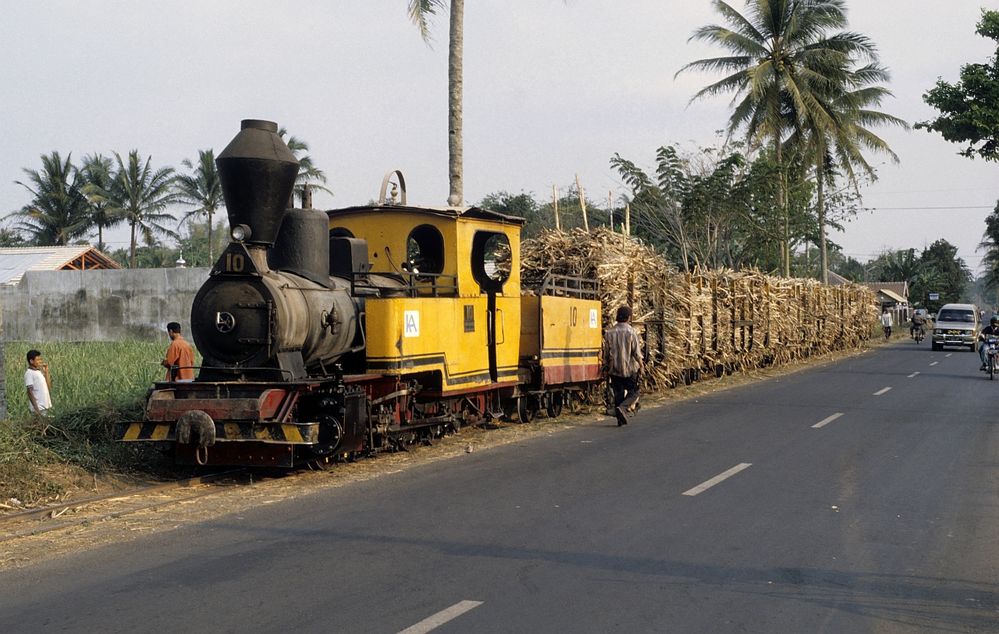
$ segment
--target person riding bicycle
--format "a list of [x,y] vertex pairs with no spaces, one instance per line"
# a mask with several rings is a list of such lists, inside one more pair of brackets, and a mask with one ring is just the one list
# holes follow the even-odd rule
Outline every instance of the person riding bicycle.
[[993,315],[990,319],[990,324],[981,330],[978,336],[979,346],[979,351],[981,362],[981,366],[980,370],[987,370],[986,349],[986,337],[999,337],[999,316]]
[[926,315],[918,311],[912,315],[910,330],[910,337],[915,338],[915,334],[917,329],[925,333]]

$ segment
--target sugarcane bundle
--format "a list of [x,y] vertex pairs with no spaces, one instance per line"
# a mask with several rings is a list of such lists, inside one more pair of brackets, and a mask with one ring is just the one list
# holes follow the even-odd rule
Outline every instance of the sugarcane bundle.
[[521,264],[525,288],[541,282],[548,274],[568,275],[598,281],[605,327],[611,325],[618,305],[632,306],[634,324],[642,336],[647,361],[642,379],[646,388],[659,390],[703,376],[790,362],[804,357],[857,346],[868,338],[879,316],[875,296],[869,289],[857,285],[827,286],[813,280],[776,278],[755,270],[699,269],[681,274],[660,254],[639,240],[601,228],[596,230],[547,231],[522,243]]

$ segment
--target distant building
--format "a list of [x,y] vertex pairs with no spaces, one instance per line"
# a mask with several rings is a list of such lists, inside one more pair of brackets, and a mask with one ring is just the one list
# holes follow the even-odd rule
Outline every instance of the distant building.
[[97,269],[118,269],[122,268],[114,259],[89,245],[73,245],[75,246],[20,247],[0,248],[0,285],[16,286],[26,271],[88,270]]
[[[909,299],[909,289],[906,281],[898,282],[858,282],[859,285],[868,287],[875,292],[880,312],[887,309],[894,314],[897,324],[909,319],[911,310]],[[828,271],[828,284],[835,286],[853,283],[849,280],[831,271]]]

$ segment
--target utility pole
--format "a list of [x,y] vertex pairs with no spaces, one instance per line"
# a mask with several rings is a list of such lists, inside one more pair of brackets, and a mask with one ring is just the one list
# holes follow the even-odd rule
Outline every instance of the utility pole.
[[613,212],[612,191],[608,190],[608,212],[610,228],[613,233],[614,230],[614,217]]
[[556,231],[561,231],[560,222],[558,200],[558,192],[557,188],[554,183],[552,187],[553,197],[553,208],[555,224]]
[[578,175],[578,172],[575,176],[575,180],[577,185],[578,196],[583,218],[584,228],[585,232],[589,232],[589,228],[585,198],[585,194]]

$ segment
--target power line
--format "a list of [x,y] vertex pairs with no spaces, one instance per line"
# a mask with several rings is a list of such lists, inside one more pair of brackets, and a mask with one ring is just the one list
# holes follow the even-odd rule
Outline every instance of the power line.
[[865,211],[887,211],[904,210],[908,211],[921,210],[964,210],[987,209],[994,209],[996,205],[990,205],[986,206],[935,206],[913,207],[862,207],[861,209]]

